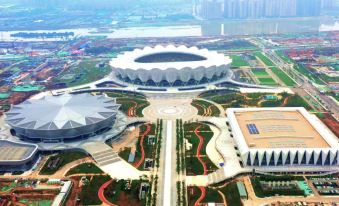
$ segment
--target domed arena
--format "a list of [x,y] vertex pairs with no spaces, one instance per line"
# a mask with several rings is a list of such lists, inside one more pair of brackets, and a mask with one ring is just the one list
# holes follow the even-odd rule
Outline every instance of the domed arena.
[[18,105],[13,106],[6,114],[6,122],[11,126],[11,133],[21,139],[36,142],[57,142],[78,140],[85,139],[105,131],[111,128],[115,121],[118,110],[120,105],[116,104],[116,99],[110,98],[103,95],[94,96],[89,94],[79,94],[75,95],[67,94],[59,96],[46,96],[40,99],[30,99]]
[[230,65],[232,61],[229,57],[225,56],[214,51],[210,51],[206,49],[200,49],[196,47],[176,46],[171,45],[165,46],[159,46],[152,47],[146,47],[142,49],[136,49],[119,55],[110,62],[113,71],[116,78],[126,83],[146,86],[169,87],[191,86],[204,84],[224,79],[225,80],[230,79],[233,74],[230,69]]

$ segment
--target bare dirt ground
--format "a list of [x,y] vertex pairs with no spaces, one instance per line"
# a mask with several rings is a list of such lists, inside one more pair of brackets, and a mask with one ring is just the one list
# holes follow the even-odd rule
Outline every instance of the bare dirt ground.
[[339,122],[334,119],[331,115],[327,114],[325,114],[325,118],[323,119],[322,120],[329,129],[339,138]]
[[114,152],[119,152],[119,150],[124,148],[127,147],[131,147],[132,150],[135,150],[135,144],[139,135],[140,130],[139,127],[135,127],[135,129],[128,131],[123,135],[123,137],[118,140],[114,141],[111,146],[112,146]]

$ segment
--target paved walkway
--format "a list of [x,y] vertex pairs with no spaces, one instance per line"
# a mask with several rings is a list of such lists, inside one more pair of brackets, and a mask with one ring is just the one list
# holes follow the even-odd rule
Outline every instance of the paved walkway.
[[98,191],[98,195],[99,199],[103,202],[104,205],[113,206],[117,206],[108,201],[104,194],[104,192],[105,188],[114,180],[110,180],[108,181],[101,186]]
[[199,206],[203,199],[204,199],[206,195],[206,191],[205,187],[200,186],[199,188],[201,192],[201,194],[197,201],[195,202],[194,206]]
[[144,144],[144,140],[145,136],[149,134],[151,130],[151,126],[152,125],[148,124],[146,125],[146,129],[140,137],[139,146],[140,144],[141,152],[141,156],[140,160],[133,165],[135,168],[139,168],[142,163],[144,162],[145,156]]
[[99,167],[105,172],[113,178],[122,179],[138,179],[143,175],[148,174],[148,172],[144,172],[140,171],[128,163],[124,160],[120,158],[116,152],[113,152],[113,149],[104,143],[98,142],[90,142],[88,143],[83,145],[83,149],[85,149],[94,159],[97,162]]
[[206,149],[206,153],[209,158],[216,166],[220,168],[220,163],[224,163],[223,157],[221,156],[219,152],[216,148],[216,141],[218,137],[219,137],[221,132],[219,128],[218,128],[213,125],[209,125],[213,133],[213,136],[207,144]]
[[172,131],[173,127],[173,121],[169,120],[167,121],[166,134],[165,154],[165,165],[164,170],[165,174],[164,177],[164,181],[163,188],[164,186],[163,195],[163,206],[171,206],[172,200],[172,190],[176,188],[172,188],[172,162],[172,141],[173,135]]
[[199,142],[196,153],[196,156],[203,167],[203,175],[207,175],[207,170],[206,163],[201,159],[201,155],[200,152],[203,145],[204,139],[199,133],[200,133],[199,130],[202,127],[200,126],[198,127],[194,130],[195,135],[199,138]]

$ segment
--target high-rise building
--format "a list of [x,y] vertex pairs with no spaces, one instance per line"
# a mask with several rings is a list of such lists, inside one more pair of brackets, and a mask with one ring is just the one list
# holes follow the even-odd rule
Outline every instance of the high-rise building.
[[216,19],[221,18],[223,17],[223,13],[222,2],[218,0],[202,0],[200,10],[200,17],[204,19]]
[[316,16],[320,14],[321,2],[324,7],[329,7],[334,4],[334,0],[224,0],[224,18],[235,18],[239,19],[244,18],[265,18],[284,17],[307,16]]
[[297,0],[297,16],[318,16],[320,15],[321,7],[321,1],[319,0]]
[[331,10],[336,8],[336,0],[321,0],[321,10]]
[[267,17],[289,17],[296,16],[296,1],[298,0],[265,0],[264,5],[265,5],[264,10],[264,16]]
[[249,0],[248,3],[248,17],[251,18],[260,18],[264,16],[264,1],[262,0]]

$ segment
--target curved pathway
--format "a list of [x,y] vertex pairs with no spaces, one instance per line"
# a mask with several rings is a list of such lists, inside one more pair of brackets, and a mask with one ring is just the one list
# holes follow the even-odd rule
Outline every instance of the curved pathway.
[[201,159],[200,154],[201,156],[200,152],[203,145],[203,141],[204,141],[202,136],[199,133],[199,129],[203,126],[201,126],[197,127],[194,131],[195,135],[199,138],[199,143],[197,148],[196,155],[200,163],[202,164],[204,172],[203,171],[203,175],[207,175],[207,167],[205,162]]
[[141,149],[141,159],[133,165],[133,166],[137,168],[141,165],[145,158],[145,153],[143,145],[144,139],[146,135],[148,135],[151,130],[151,126],[152,125],[148,124],[146,125],[146,129],[142,135],[141,135],[139,144]]
[[220,115],[219,113],[220,117],[224,117],[226,116],[225,113],[225,109],[220,105],[222,104],[219,104],[213,101],[206,99],[202,98],[198,97],[200,98],[194,98],[197,100],[201,100],[209,103],[215,106],[216,106],[220,113]]
[[201,192],[201,195],[195,203],[194,206],[199,206],[201,202],[205,197],[206,195],[206,191],[205,187],[200,186],[199,188]]
[[106,205],[113,206],[117,206],[113,204],[107,200],[104,194],[104,192],[105,188],[114,180],[110,180],[108,181],[101,186],[98,191],[98,196],[101,201]]
[[130,100],[121,100],[118,102],[123,103],[121,102],[131,103],[135,105],[131,107],[130,107],[127,112],[127,116],[131,117],[135,117],[136,112],[135,112],[138,105],[137,102]]
[[225,195],[219,190],[216,191],[220,194],[221,198],[222,196],[224,206],[227,206],[227,203]]
[[203,109],[201,110],[203,114],[200,115],[202,116],[206,116],[205,113],[206,115],[206,111],[205,107],[204,107],[201,105],[194,102],[190,103],[192,104],[192,106],[196,107],[198,110],[198,112],[201,111],[197,108],[199,108]]

